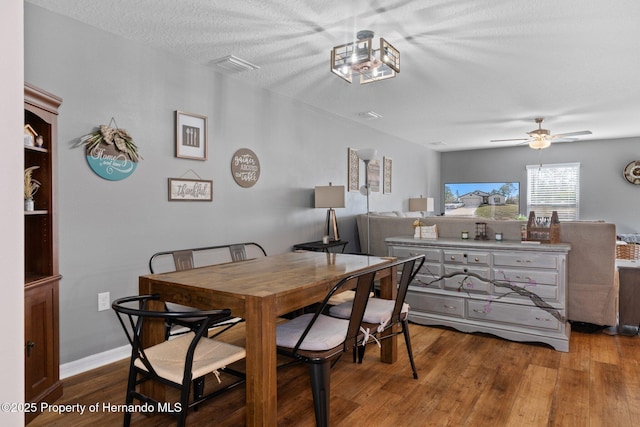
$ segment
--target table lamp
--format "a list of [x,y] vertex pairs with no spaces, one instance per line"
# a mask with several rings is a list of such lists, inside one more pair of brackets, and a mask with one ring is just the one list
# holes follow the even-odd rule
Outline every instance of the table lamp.
[[418,198],[409,198],[409,211],[414,212],[418,211],[425,212],[434,212],[434,198],[425,198],[421,196]]
[[329,236],[331,235],[330,231],[333,231],[334,240],[340,240],[336,216],[334,208],[345,208],[345,186],[333,186],[330,182],[328,186],[315,186],[315,208],[328,208],[327,213],[325,230],[324,235]]

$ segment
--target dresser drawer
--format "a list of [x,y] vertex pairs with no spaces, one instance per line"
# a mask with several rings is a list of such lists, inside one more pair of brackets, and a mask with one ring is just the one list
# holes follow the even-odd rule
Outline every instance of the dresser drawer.
[[[442,288],[442,280],[433,281],[438,278],[440,278],[443,274],[444,269],[442,264],[424,263],[411,285],[424,286],[428,285],[429,288]],[[398,276],[398,280],[401,278]]]
[[427,312],[462,318],[464,317],[464,312],[465,302],[463,298],[434,295],[423,292],[409,290],[407,293],[406,300],[410,307],[410,311]]
[[493,253],[493,266],[509,266],[514,267],[556,269],[558,268],[558,257],[553,255],[547,254],[528,252],[524,253]]
[[445,266],[444,271],[445,275],[459,272],[463,274],[444,279],[444,288],[452,290],[456,290],[461,287],[461,282],[464,282],[463,291],[473,292],[488,293],[490,292],[490,283],[487,281],[480,280],[475,277],[469,276],[465,276],[464,273],[474,273],[485,279],[489,280],[491,272],[490,268],[480,268],[457,266],[450,265],[452,266]]
[[438,263],[442,262],[442,250],[434,248],[406,247],[398,246],[391,246],[390,248],[389,255],[398,257],[399,258],[406,258],[410,257],[425,254],[425,262],[433,262]]
[[529,284],[533,285],[540,284],[555,286],[559,285],[559,279],[557,271],[533,270],[499,269],[494,269],[494,276],[495,280],[512,282],[520,284]]
[[485,252],[454,250],[445,249],[443,252],[444,263],[453,263],[471,265],[489,265],[491,257],[489,252]]
[[536,307],[513,304],[507,304],[496,302],[489,303],[485,301],[476,301],[468,300],[468,318],[472,319],[519,326],[544,330],[560,331],[562,326],[560,322],[548,312]]

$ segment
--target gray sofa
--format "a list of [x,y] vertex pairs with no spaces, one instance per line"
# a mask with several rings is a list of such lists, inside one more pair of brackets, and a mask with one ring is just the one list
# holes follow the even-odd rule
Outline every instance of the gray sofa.
[[[568,257],[568,320],[611,326],[616,325],[618,309],[618,282],[616,278],[615,257],[616,229],[614,224],[597,221],[561,222],[561,242],[571,244],[571,250]],[[370,213],[368,220],[366,213],[356,216],[361,252],[367,252],[367,221],[370,226],[371,243],[369,253],[380,256],[387,255],[386,238],[400,236],[414,236],[413,222],[418,218],[403,216],[408,214],[399,212],[380,214]],[[441,216],[420,218],[423,225],[437,225],[439,237],[459,239],[462,231],[468,231],[471,239],[475,236],[476,222],[481,221],[475,218],[448,217]],[[504,240],[520,240],[521,227],[526,221],[513,221],[481,220],[487,224],[487,235],[492,240],[497,232],[502,232]]]

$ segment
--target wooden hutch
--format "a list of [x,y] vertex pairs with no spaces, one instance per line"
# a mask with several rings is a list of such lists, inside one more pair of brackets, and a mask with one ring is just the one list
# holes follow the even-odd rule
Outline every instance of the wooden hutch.
[[[24,95],[24,121],[40,137],[37,144],[29,145],[25,139],[24,154],[24,167],[39,166],[33,172],[33,176],[41,185],[34,197],[35,207],[33,211],[25,211],[24,223],[25,273],[25,402],[34,402],[38,404],[44,401],[52,403],[62,395],[63,388],[59,376],[59,282],[61,278],[58,263],[58,239],[56,186],[57,170],[57,118],[62,99],[25,82]],[[26,423],[29,423],[38,413],[26,413]]]

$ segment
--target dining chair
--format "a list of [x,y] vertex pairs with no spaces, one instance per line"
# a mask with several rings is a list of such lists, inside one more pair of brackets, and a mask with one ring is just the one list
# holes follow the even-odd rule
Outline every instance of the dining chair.
[[[225,249],[229,252],[230,262],[236,262],[243,261],[248,259],[247,253],[249,248],[251,256],[266,256],[266,252],[262,246],[257,243],[251,242],[178,250],[158,252],[150,257],[149,264],[149,270],[153,275],[155,271],[156,260],[169,255],[172,257],[175,271],[181,271],[194,268],[196,264],[194,254]],[[168,319],[165,329],[167,336],[179,335],[193,330],[192,325],[197,325],[199,319],[187,318],[182,319]],[[195,308],[174,303],[168,302],[165,304],[168,311],[197,311]],[[219,326],[225,326],[210,337],[214,337],[225,331],[231,327],[242,322],[241,318],[233,317],[224,324]]]
[[[160,299],[157,295],[144,295],[119,298],[112,303],[112,307],[116,314],[131,346],[131,352],[125,404],[124,425],[130,426],[134,398],[142,403],[152,405],[155,412],[168,412],[178,417],[177,426],[184,426],[189,409],[244,382],[246,378],[243,373],[226,367],[246,357],[245,348],[212,339],[204,339],[209,328],[229,319],[231,315],[230,309],[180,312],[157,311],[149,308],[149,301]],[[195,316],[201,320],[195,331],[160,343],[147,348],[141,346],[145,322],[170,319],[191,318]],[[180,394],[179,401],[171,404],[156,401],[138,390],[137,385],[149,380],[156,381],[179,390]],[[204,376],[212,372],[219,380],[222,372],[232,374],[236,379],[222,387],[204,395]],[[189,400],[191,384],[193,384],[193,399]]]
[[[404,264],[399,281],[396,300],[377,298],[370,298],[363,316],[362,327],[367,332],[368,342],[375,342],[380,346],[380,340],[403,334],[414,379],[419,378],[414,361],[410,338],[408,320],[409,305],[405,301],[408,287],[418,273],[425,261],[425,255],[420,255],[404,259],[413,262]],[[350,300],[329,308],[329,315],[345,319],[350,317],[353,304]],[[358,362],[362,363],[367,342],[357,348]],[[394,329],[395,325],[400,325],[400,330]],[[354,348],[354,363],[356,355]]]
[[[361,327],[362,321],[377,271],[408,265],[413,268],[415,258],[393,262],[382,266],[365,270],[342,279],[331,289],[313,313],[307,313],[280,324],[276,327],[276,341],[278,353],[308,364],[314,405],[316,425],[320,427],[328,426],[330,418],[330,369],[344,353],[353,350],[367,341],[365,332]],[[355,288],[355,293],[349,318],[338,318],[327,315],[328,302],[334,294]]]

